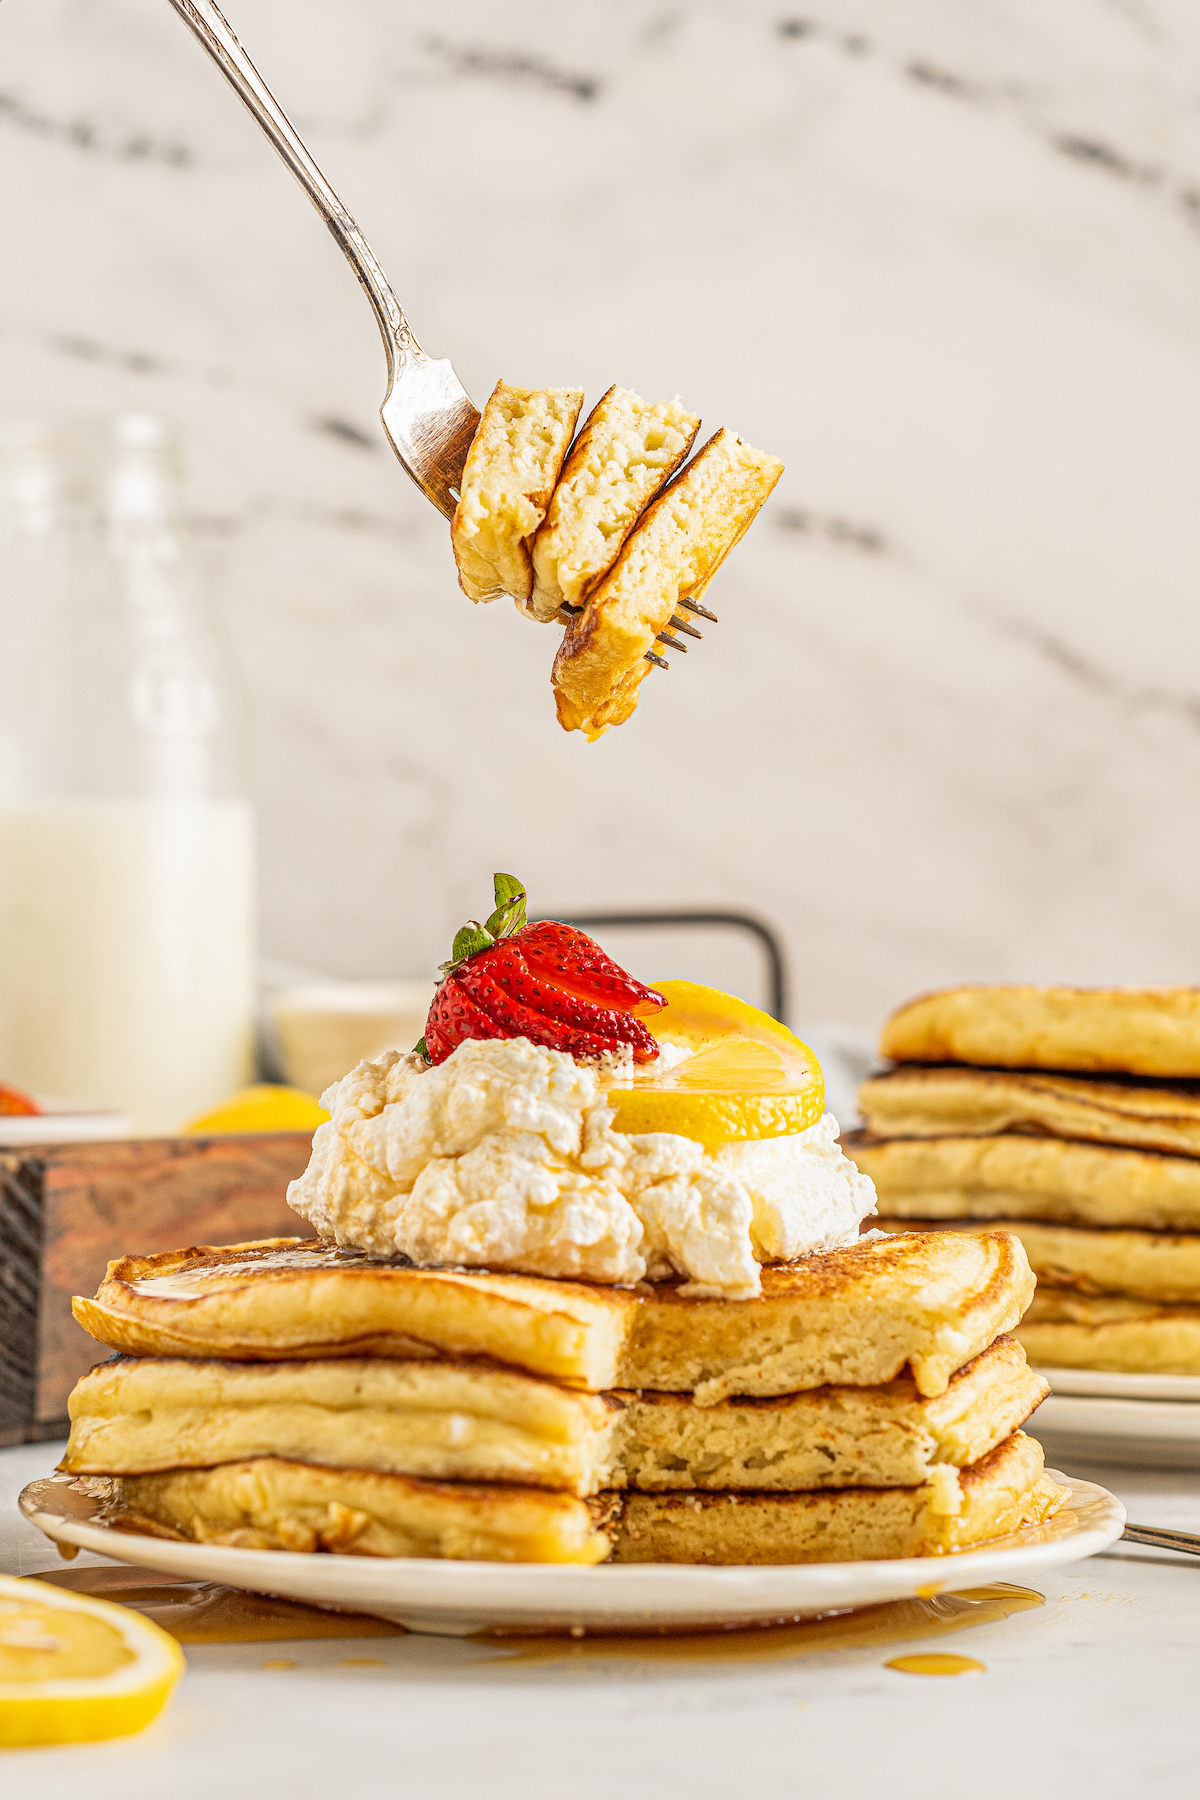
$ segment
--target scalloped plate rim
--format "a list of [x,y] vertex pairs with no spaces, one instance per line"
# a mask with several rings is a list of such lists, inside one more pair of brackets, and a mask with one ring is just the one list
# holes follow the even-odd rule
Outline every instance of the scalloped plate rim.
[[124,1562],[168,1573],[374,1613],[425,1633],[460,1635],[491,1629],[690,1629],[798,1618],[1031,1575],[1096,1554],[1120,1538],[1126,1515],[1118,1499],[1103,1487],[1047,1470],[1072,1496],[1057,1520],[952,1556],[818,1564],[721,1566],[642,1564],[615,1565],[527,1564],[320,1555],[242,1549],[144,1536],[89,1523],[50,1505],[54,1489],[68,1486],[71,1478],[53,1476],[28,1484],[18,1500],[23,1515],[51,1538]]

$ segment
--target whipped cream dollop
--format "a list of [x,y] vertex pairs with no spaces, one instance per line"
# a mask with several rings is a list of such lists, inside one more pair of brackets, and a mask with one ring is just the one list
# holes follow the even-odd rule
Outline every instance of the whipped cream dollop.
[[711,1152],[690,1138],[668,1133],[629,1135],[614,1131],[600,1069],[523,1039],[463,1041],[446,1061],[431,1069],[419,1055],[392,1052],[357,1067],[321,1097],[331,1120],[317,1128],[308,1170],[287,1190],[290,1207],[339,1244],[382,1257],[404,1254],[417,1266],[467,1266],[626,1285],[683,1275],[686,1295],[749,1298],[761,1291],[760,1264],[836,1248],[856,1240],[860,1220],[876,1211],[874,1186],[840,1150],[832,1114],[799,1134],[731,1143]]

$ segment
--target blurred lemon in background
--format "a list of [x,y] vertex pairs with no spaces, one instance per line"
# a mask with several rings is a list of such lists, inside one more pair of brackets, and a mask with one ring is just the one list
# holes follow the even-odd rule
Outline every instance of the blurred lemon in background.
[[184,1129],[187,1134],[205,1134],[298,1131],[312,1132],[330,1117],[317,1098],[301,1089],[282,1085],[256,1084],[240,1090],[218,1106],[194,1119]]

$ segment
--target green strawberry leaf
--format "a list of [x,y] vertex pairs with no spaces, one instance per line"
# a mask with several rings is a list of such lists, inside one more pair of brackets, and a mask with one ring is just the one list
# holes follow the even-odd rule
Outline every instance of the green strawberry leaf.
[[526,890],[514,876],[498,873],[494,877],[495,910],[484,925],[472,919],[456,933],[453,941],[451,958],[439,966],[442,977],[453,975],[462,962],[490,947],[497,939],[510,936],[524,927],[526,922]]
[[452,964],[456,965],[466,959],[490,947],[494,940],[493,934],[485,927],[481,927],[477,921],[471,920],[455,934],[452,947]]
[[494,876],[494,889],[495,909],[486,922],[484,929],[495,938],[507,937],[524,928],[526,921],[526,891],[522,883],[514,876],[497,872]]
[[422,1036],[414,1047],[412,1053],[418,1054],[427,1062],[431,1061],[424,1036]]

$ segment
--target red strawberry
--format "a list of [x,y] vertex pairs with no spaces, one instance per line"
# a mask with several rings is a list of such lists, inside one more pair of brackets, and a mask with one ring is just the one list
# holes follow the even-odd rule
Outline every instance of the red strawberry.
[[662,996],[633,978],[607,955],[595,941],[577,928],[554,921],[544,921],[527,926],[515,935],[530,968],[561,987],[579,992],[601,1003],[628,1011],[658,1011],[664,1003]]
[[430,1010],[424,1042],[429,1059],[435,1063],[443,1061],[461,1041],[469,1038],[482,1039],[497,1039],[513,1035],[488,1017],[464,990],[454,975],[450,975],[439,987]]
[[582,1058],[593,1058],[630,1048],[637,1063],[653,1061],[659,1054],[655,1040],[632,1012],[656,1010],[664,1004],[662,997],[633,978],[578,929],[554,922],[525,925],[525,891],[515,877],[495,876],[496,909],[483,927],[473,922],[455,935],[452,960],[443,966],[444,979],[437,991],[419,1050],[434,1064],[444,1061],[462,1040],[517,1037]]
[[600,1007],[534,977],[518,947],[519,938],[503,941],[465,961],[454,978],[490,1018],[504,1024],[507,1035],[528,1037],[531,1041],[587,1058],[618,1050],[622,1044],[632,1046],[635,1061],[646,1062],[658,1057],[658,1045],[640,1021],[628,1013]]

